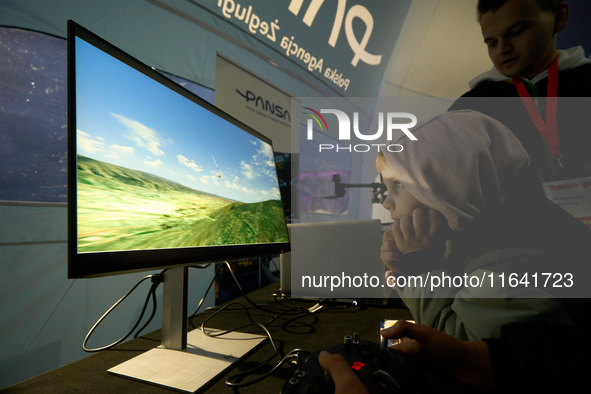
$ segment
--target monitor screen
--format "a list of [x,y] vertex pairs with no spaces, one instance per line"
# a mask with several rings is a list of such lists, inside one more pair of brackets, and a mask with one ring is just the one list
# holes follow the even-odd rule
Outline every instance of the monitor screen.
[[69,278],[87,277],[280,253],[290,250],[285,216],[281,201],[272,145],[268,139],[149,67],[78,25],[70,21],[68,45],[68,230]]

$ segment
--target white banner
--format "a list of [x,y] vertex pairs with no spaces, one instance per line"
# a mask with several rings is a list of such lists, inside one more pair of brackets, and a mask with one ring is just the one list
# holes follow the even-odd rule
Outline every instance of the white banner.
[[274,151],[285,153],[293,153],[291,147],[291,120],[297,121],[299,113],[292,115],[291,98],[289,94],[270,84],[258,76],[250,72],[218,54],[216,64],[215,105],[221,109],[272,140]]

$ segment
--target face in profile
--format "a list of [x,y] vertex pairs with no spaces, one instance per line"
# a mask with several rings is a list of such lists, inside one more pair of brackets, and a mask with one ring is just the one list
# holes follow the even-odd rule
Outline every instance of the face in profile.
[[394,172],[390,167],[385,167],[381,173],[383,181],[387,188],[387,197],[383,203],[383,207],[389,211],[390,215],[393,220],[398,220],[403,216],[413,216],[413,211],[418,207],[425,205],[415,198],[404,186]]
[[509,77],[519,77],[532,78],[541,72],[547,69],[556,55],[555,20],[557,13],[542,10],[535,0],[509,0],[496,11],[483,14],[481,20],[481,28],[485,43],[488,47],[488,53],[494,65],[500,72]]

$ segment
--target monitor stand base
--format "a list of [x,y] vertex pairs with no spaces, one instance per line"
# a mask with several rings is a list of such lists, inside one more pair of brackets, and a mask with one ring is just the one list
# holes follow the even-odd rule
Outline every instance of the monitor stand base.
[[[187,347],[183,350],[166,349],[161,346],[148,351],[113,368],[109,369],[108,373],[180,391],[192,393],[203,387],[227,370],[235,363],[255,349],[265,341],[265,336],[236,332],[232,332],[216,338],[208,337],[199,328],[187,333]],[[208,328],[204,329],[210,334],[221,331]]]

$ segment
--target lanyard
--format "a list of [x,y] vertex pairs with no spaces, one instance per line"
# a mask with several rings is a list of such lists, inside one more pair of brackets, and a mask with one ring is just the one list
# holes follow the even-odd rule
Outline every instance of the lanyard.
[[553,158],[560,160],[561,154],[559,147],[559,141],[557,124],[556,119],[557,95],[558,63],[558,55],[553,61],[548,70],[548,80],[546,110],[546,123],[542,118],[533,101],[522,79],[520,78],[513,78],[514,83],[519,94],[533,122],[538,129],[547,145]]

